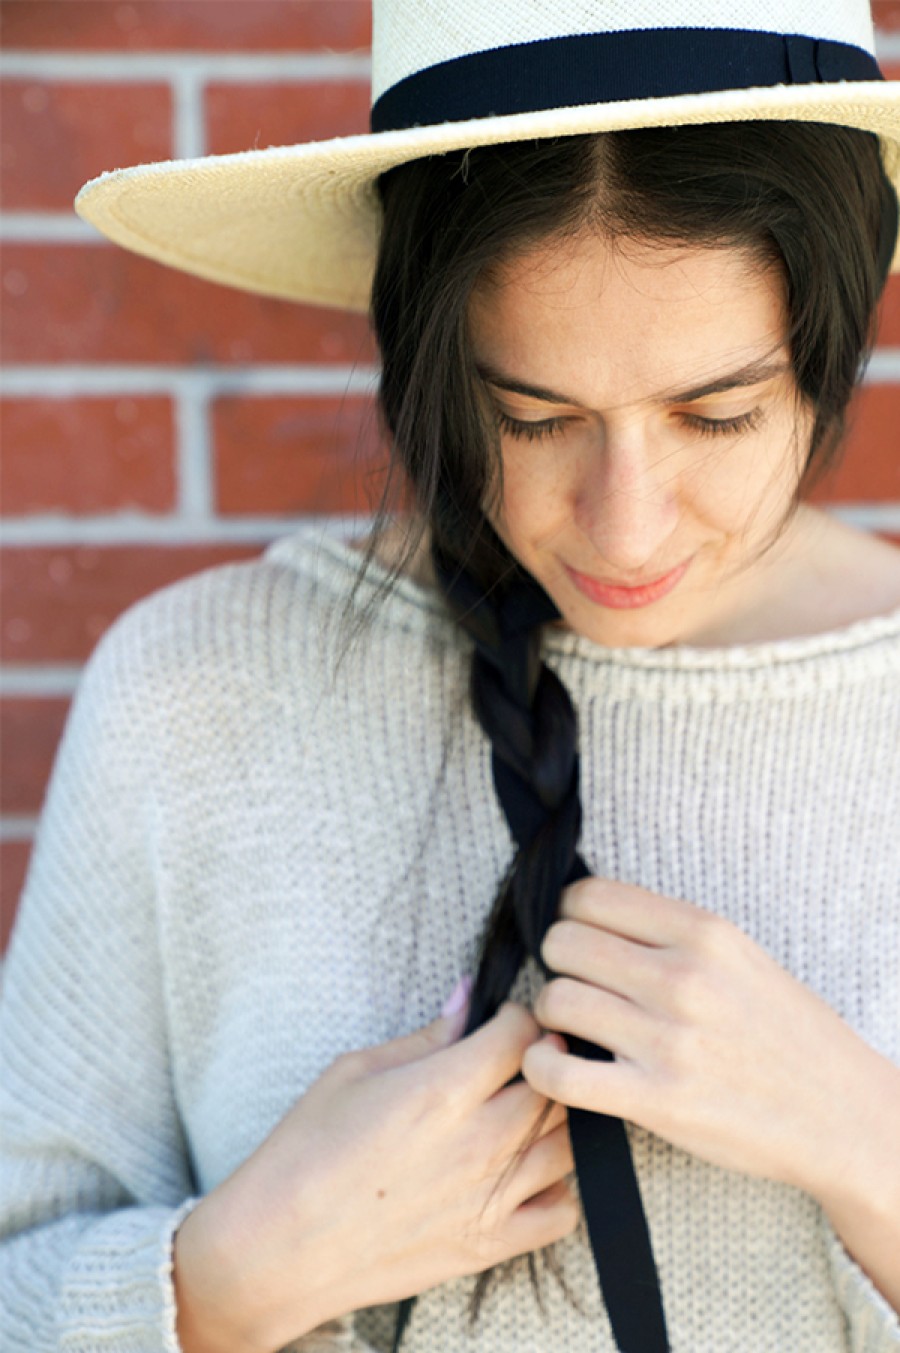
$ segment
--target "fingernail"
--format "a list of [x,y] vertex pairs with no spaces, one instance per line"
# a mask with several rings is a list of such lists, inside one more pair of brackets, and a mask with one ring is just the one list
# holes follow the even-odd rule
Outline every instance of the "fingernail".
[[442,1017],[448,1017],[459,1013],[465,1006],[471,993],[472,985],[472,978],[465,974],[459,981],[445,1002],[441,1012]]

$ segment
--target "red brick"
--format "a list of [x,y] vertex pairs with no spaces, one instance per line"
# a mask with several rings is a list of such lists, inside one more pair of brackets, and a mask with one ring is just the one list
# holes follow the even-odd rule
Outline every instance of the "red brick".
[[822,482],[811,496],[812,501],[821,503],[894,502],[900,500],[900,456],[898,452],[898,429],[900,425],[900,385],[871,385],[863,388],[856,397],[849,417],[846,449],[841,463],[830,478]]
[[6,210],[68,210],[81,184],[103,171],[117,167],[167,159],[172,156],[172,99],[168,85],[47,83],[36,80],[7,80],[0,93],[0,191]]
[[319,81],[312,83],[225,85],[209,84],[206,97],[207,142],[210,153],[225,153],[355,134],[369,131],[369,84],[360,82]]
[[380,444],[374,406],[369,399],[226,397],[216,400],[213,409],[217,509],[222,513],[313,514],[368,512],[377,504],[383,485],[386,454]]
[[6,516],[40,512],[94,513],[116,509],[137,509],[153,512],[171,511],[175,505],[176,483],[173,413],[170,401],[163,397],[122,397],[114,398],[8,398],[0,401],[0,442],[4,447],[0,463],[0,496]]
[[132,546],[6,547],[2,552],[2,627],[0,631],[0,660],[23,663],[46,662],[77,662],[86,658],[114,619],[136,600],[182,577],[220,563],[256,557],[259,546],[199,545]]
[[371,6],[368,0],[216,0],[130,0],[126,3],[108,0],[6,0],[0,8],[2,42],[7,50],[26,49],[109,51],[128,50],[268,51],[273,50],[349,50],[368,47],[371,40]]
[[198,279],[112,245],[6,243],[2,267],[3,303],[0,307],[0,339],[4,360],[22,362],[74,361],[79,362],[218,363],[274,362],[371,363],[375,355],[365,318],[334,310],[270,299]]
[[31,839],[3,841],[0,845],[0,955],[6,952],[31,853]]
[[872,11],[876,27],[888,31],[900,29],[900,0],[872,0]]
[[47,782],[70,703],[66,698],[5,698],[0,703],[0,725],[3,748],[3,775],[0,787],[0,812],[13,815],[37,814],[41,807]]

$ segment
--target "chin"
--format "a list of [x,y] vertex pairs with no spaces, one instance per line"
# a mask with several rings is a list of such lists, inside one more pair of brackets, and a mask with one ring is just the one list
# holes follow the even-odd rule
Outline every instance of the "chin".
[[680,627],[674,619],[650,615],[648,606],[644,615],[633,612],[624,613],[611,610],[601,616],[593,615],[589,617],[580,613],[564,612],[560,626],[600,646],[614,648],[623,647],[646,648],[650,649],[669,646],[680,641]]

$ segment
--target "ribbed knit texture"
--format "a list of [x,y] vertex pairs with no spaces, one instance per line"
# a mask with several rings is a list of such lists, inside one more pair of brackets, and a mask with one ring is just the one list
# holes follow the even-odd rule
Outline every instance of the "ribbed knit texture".
[[[246,1158],[336,1055],[404,1033],[432,1019],[472,956],[512,845],[491,785],[489,748],[467,705],[470,649],[438,599],[403,579],[334,675],[342,609],[359,557],[339,542],[296,536],[277,542],[261,560],[209,570],[140,602],[110,630],[87,666],[58,757],[6,966],[2,1016],[0,1203],[0,1347],[4,1353],[176,1353],[170,1238],[186,1211]],[[900,612],[823,635],[732,649],[609,650],[557,630],[547,637],[549,660],[571,692],[579,718],[585,819],[581,848],[591,871],[695,902],[725,915],[832,1005],[880,1053],[900,1061]],[[711,1166],[636,1126],[628,1129],[658,1262],[674,1353],[883,1353],[900,1349],[900,1319],[847,1254],[813,1198],[794,1188]],[[411,1353],[613,1353],[583,1228],[557,1249],[581,1311],[545,1279],[546,1318],[535,1302],[524,1264],[488,1296],[474,1336],[465,1325],[472,1280],[443,1285],[419,1299],[403,1347]],[[316,1349],[386,1348],[393,1325],[386,1307],[316,1341]],[[540,979],[526,972],[516,992],[529,1000]]]

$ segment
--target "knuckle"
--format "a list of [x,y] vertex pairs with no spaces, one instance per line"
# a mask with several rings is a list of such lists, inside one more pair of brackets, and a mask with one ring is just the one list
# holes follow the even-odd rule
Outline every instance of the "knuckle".
[[517,1043],[528,1044],[540,1035],[540,1028],[533,1014],[522,1005],[515,1002],[507,1001],[501,1007],[496,1018],[500,1027],[511,1041]]
[[533,1088],[539,1087],[537,1092],[546,1099],[557,1101],[564,1098],[565,1084],[564,1058],[541,1058],[539,1066],[535,1068],[529,1050],[523,1059],[523,1072]]
[[371,1049],[354,1049],[338,1055],[331,1063],[326,1074],[341,1080],[349,1081],[362,1079],[373,1071],[375,1067],[375,1058]]
[[502,1238],[492,1230],[486,1231],[479,1230],[470,1240],[471,1248],[471,1270],[475,1272],[482,1272],[509,1258],[509,1251],[507,1246],[503,1244]]
[[548,1026],[555,1026],[566,1019],[578,1005],[579,984],[572,979],[561,977],[549,980],[541,990],[535,1009],[542,1024]]
[[680,1018],[689,1019],[700,1017],[709,1010],[712,994],[710,978],[707,968],[694,958],[682,958],[674,966],[670,974],[669,995],[669,1004],[671,1012]]
[[695,1030],[692,1026],[676,1021],[664,1026],[657,1035],[660,1060],[671,1075],[680,1080],[685,1080],[696,1065],[698,1053],[698,1038]]
[[410,1090],[409,1107],[418,1119],[436,1118],[443,1121],[458,1114],[462,1097],[462,1089],[453,1077],[441,1075],[425,1074],[416,1078]]
[[721,955],[730,941],[735,928],[727,919],[715,913],[698,907],[693,913],[691,925],[693,949],[702,956],[715,959]]
[[572,944],[576,929],[575,923],[571,920],[561,919],[553,922],[546,932],[541,948],[541,954],[548,966],[552,968],[559,966],[560,961],[572,950]]
[[602,886],[597,878],[588,876],[568,886],[564,893],[565,915],[587,918],[592,914],[593,904],[598,895],[598,889]]

